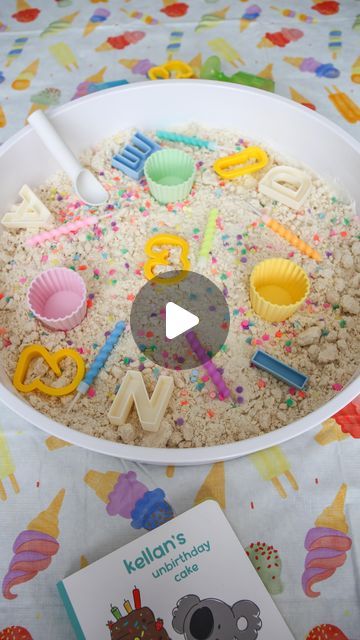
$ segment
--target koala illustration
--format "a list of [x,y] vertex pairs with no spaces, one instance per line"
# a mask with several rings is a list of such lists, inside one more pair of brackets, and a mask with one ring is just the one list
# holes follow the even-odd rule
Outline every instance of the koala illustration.
[[213,598],[208,598],[201,600],[197,595],[186,595],[178,601],[172,613],[172,625],[177,634],[183,634],[185,640],[255,640],[262,625],[259,608],[254,602],[247,600],[237,601],[232,607],[220,600]]

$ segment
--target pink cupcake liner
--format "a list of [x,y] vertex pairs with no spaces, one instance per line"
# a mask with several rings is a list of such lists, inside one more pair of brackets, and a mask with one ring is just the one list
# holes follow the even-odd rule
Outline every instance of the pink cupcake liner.
[[34,279],[30,285],[27,296],[28,305],[34,316],[46,326],[54,330],[61,330],[65,331],[70,330],[82,322],[85,316],[87,308],[86,301],[86,287],[82,278],[75,272],[71,269],[64,267],[57,267],[45,271],[40,274]]

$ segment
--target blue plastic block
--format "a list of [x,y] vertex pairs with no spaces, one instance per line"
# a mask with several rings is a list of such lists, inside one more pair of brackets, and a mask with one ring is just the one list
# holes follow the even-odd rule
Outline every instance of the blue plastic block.
[[305,387],[308,381],[308,377],[274,357],[259,349],[258,349],[253,356],[250,362],[257,367],[264,370],[280,380],[288,384],[289,385],[301,390]]
[[144,176],[144,166],[145,162],[150,155],[156,151],[160,150],[162,147],[152,140],[148,138],[140,132],[136,132],[131,140],[131,144],[125,146],[121,153],[113,156],[112,162],[112,166],[120,170],[133,179],[138,180]]

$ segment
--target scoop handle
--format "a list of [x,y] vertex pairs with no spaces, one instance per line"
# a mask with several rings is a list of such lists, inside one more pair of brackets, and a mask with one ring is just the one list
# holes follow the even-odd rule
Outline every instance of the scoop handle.
[[50,121],[46,116],[42,110],[37,110],[28,117],[28,122],[36,132],[46,147],[74,183],[79,173],[83,168],[80,163],[62,139]]
[[290,244],[298,249],[299,251],[318,262],[322,261],[321,255],[314,249],[298,237],[298,236],[275,220],[267,216],[263,216],[264,221],[267,226],[281,237],[285,239]]

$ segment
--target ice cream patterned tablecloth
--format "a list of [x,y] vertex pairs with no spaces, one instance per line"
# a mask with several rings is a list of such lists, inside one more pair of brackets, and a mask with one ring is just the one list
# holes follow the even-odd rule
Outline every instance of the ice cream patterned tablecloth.
[[[2,406],[0,421],[0,564],[2,591],[0,598],[0,640],[71,640],[73,633],[55,587],[57,581],[210,496],[220,502],[255,567],[297,640],[360,640],[360,404],[358,400],[324,424],[289,443],[230,463],[194,468],[147,467],[91,453],[45,435]],[[173,0],[102,0],[4,0],[0,4],[0,134],[2,142],[22,127],[28,114],[37,108],[46,109],[117,83],[144,80],[150,67],[165,62],[170,56],[189,62],[197,77],[203,64],[212,54],[219,57],[224,74],[231,75],[241,70],[275,80],[275,91],[326,115],[359,139],[360,27],[360,0],[304,0],[300,2],[281,0],[189,0],[180,3]]]

